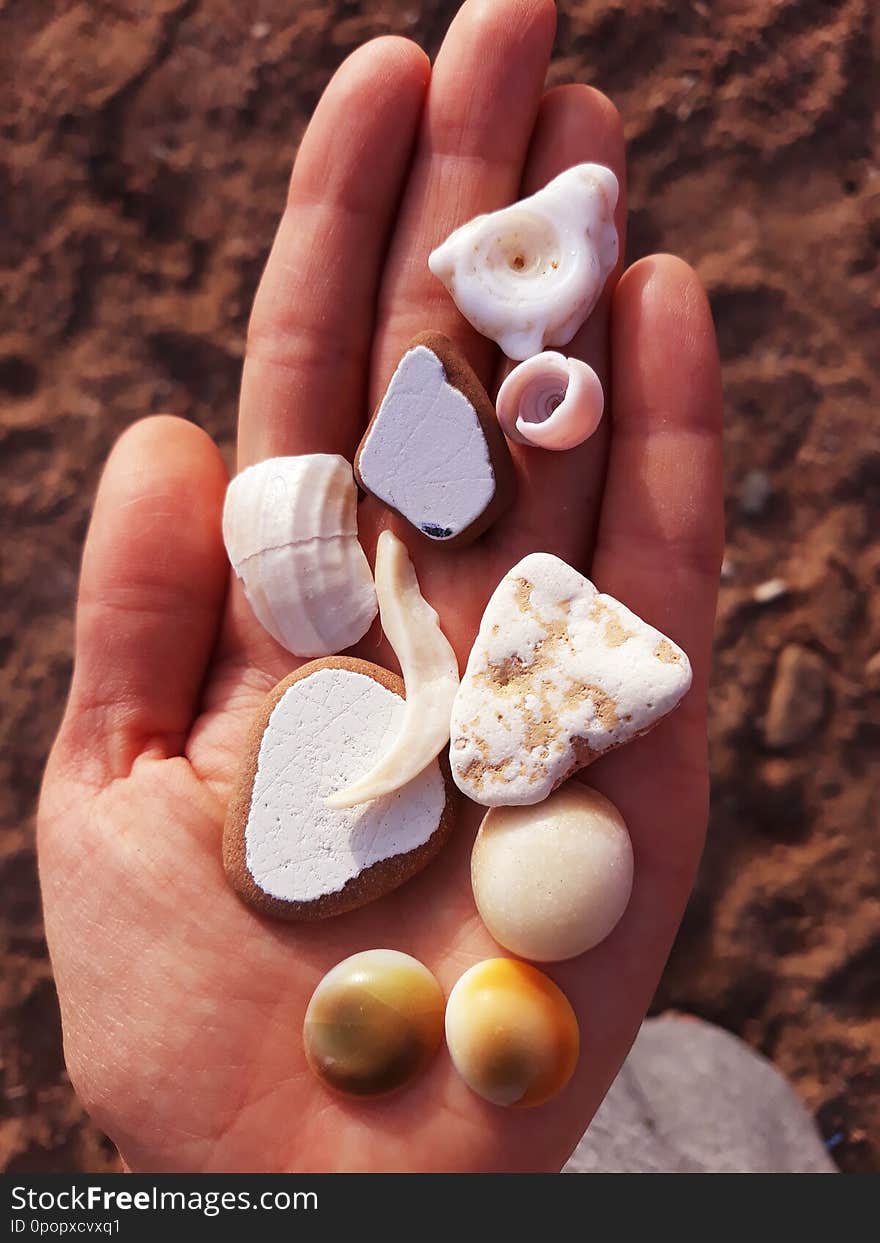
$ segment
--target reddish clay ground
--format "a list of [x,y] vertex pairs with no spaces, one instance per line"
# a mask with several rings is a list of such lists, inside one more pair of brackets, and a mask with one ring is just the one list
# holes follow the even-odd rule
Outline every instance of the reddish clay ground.
[[[726,370],[729,546],[720,608],[712,726],[714,814],[700,881],[655,1005],[693,1010],[741,1034],[791,1075],[845,1170],[880,1169],[880,884],[876,763],[880,738],[880,475],[876,372],[880,212],[871,0],[584,1],[564,3],[553,80],[592,80],[614,97],[624,115],[632,163],[631,259],[656,248],[678,251],[697,266],[711,293]],[[198,421],[229,448],[247,310],[272,234],[296,140],[333,66],[363,38],[389,29],[414,35],[433,49],[454,5],[442,1],[162,0],[101,6],[72,0],[11,0],[0,11],[0,194],[8,215],[0,236],[2,459],[9,470],[0,505],[4,545],[0,623],[2,722],[0,985],[4,1119],[0,1125],[0,1159],[8,1171],[99,1170],[115,1165],[113,1149],[83,1118],[65,1078],[55,997],[41,929],[31,818],[41,770],[70,675],[71,618],[78,559],[99,468],[116,434],[146,411],[170,410]]]

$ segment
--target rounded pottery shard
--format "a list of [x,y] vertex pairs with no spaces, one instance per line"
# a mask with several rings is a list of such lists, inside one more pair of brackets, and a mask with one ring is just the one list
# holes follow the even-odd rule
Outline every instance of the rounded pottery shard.
[[498,425],[493,405],[478,377],[451,341],[441,333],[429,332],[416,336],[404,354],[358,448],[353,468],[361,487],[401,515],[427,539],[450,546],[462,545],[478,537],[511,505],[515,495],[515,474],[506,441]]
[[480,962],[468,970],[455,984],[447,1003],[445,1024],[447,1045],[456,1070],[474,1092],[495,1105],[527,1108],[541,1105],[560,1093],[574,1073],[579,1054],[579,1029],[572,1007],[557,985],[533,966],[513,959],[497,958]]
[[431,762],[408,786],[352,809],[336,810],[326,806],[326,799],[368,771],[397,735],[405,712],[402,679],[376,666],[359,660],[337,657],[311,662],[278,684],[261,706],[251,732],[243,768],[227,814],[223,846],[224,864],[229,880],[242,899],[265,914],[288,920],[317,920],[359,907],[398,887],[426,865],[441,849],[453,826],[453,797],[444,759]]
[[626,825],[616,807],[596,791],[576,781],[565,784],[537,806],[497,807],[486,812],[472,851],[471,872],[474,897],[480,915],[490,934],[508,951],[533,961],[550,962],[573,958],[600,943],[618,923],[629,901],[633,876],[633,852]]
[[550,346],[566,345],[591,313],[618,258],[619,240],[613,216],[618,198],[618,179],[608,167],[587,163],[566,169],[541,190],[518,203],[471,220],[454,231],[429,257],[429,269],[447,288],[460,311],[478,331],[496,341],[509,358],[522,361]]
[[607,751],[647,732],[677,705],[691,684],[691,667],[683,650],[612,597],[600,594],[592,583],[560,559],[544,552],[526,556],[504,576],[488,604],[453,706],[450,754],[453,776],[460,790],[478,803],[489,806],[539,803],[575,771]]
[[427,1068],[438,1049],[443,1036],[444,998],[437,980],[420,961],[404,953],[387,948],[359,952],[336,965],[322,978],[312,996],[304,1019],[303,1037],[307,1060],[315,1076],[332,1088],[345,1094],[362,1097],[381,1095],[401,1087]]

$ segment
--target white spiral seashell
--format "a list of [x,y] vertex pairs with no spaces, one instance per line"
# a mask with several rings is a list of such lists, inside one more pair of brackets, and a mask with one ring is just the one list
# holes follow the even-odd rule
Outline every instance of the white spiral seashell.
[[618,196],[618,182],[612,170],[598,164],[580,164],[563,172],[537,193],[507,208],[475,218],[452,233],[429,257],[429,269],[445,284],[460,311],[478,331],[496,341],[509,358],[522,361],[551,345],[566,345],[592,311],[618,258],[619,244],[613,216]]
[[588,439],[598,427],[604,408],[603,390],[598,375],[587,363],[552,351],[545,351],[522,362],[510,372],[500,387],[496,402],[498,420],[506,436],[515,442],[558,451],[573,448]]
[[223,513],[223,535],[230,562],[261,625],[289,651],[302,658],[336,654],[356,643],[368,630],[378,610],[372,573],[357,535],[357,491],[350,464],[340,455],[313,454],[268,459],[244,470],[229,483]]

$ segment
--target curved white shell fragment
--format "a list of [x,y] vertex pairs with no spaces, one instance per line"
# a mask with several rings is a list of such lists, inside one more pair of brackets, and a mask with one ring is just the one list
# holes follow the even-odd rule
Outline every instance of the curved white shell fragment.
[[229,483],[223,513],[223,534],[229,559],[258,620],[274,638],[297,657],[315,657],[336,654],[357,642],[368,630],[377,612],[376,594],[368,562],[357,536],[357,491],[350,464],[340,455],[317,454],[270,458],[244,470]]
[[506,436],[516,442],[555,451],[571,449],[587,440],[598,427],[604,408],[604,395],[598,375],[586,362],[551,351],[545,351],[522,362],[511,371],[500,387],[496,402],[498,420]]
[[551,345],[566,345],[592,311],[618,258],[619,244],[614,218],[619,186],[613,171],[601,165],[584,163],[564,171],[540,191],[514,205],[474,219],[457,229],[429,256],[429,268],[446,286],[461,312],[480,333],[495,340],[509,358],[522,361]]
[[452,705],[459,686],[458,664],[452,647],[440,629],[438,615],[421,594],[418,581],[405,545],[388,529],[379,536],[376,553],[375,578],[383,630],[400,664],[406,690],[405,709],[396,739],[362,778],[326,799],[327,806],[334,809],[350,808],[400,789],[416,778],[437,756],[449,741]]

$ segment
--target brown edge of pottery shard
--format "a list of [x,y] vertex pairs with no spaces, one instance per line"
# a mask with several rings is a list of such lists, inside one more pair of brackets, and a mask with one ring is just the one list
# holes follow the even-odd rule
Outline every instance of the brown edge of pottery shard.
[[286,691],[297,682],[323,669],[340,669],[368,676],[403,699],[405,695],[404,683],[400,677],[371,663],[353,658],[337,656],[310,662],[278,683],[264,699],[250,727],[246,744],[246,760],[237,780],[228,808],[223,832],[223,865],[231,886],[245,903],[262,914],[289,921],[312,922],[344,913],[370,903],[399,887],[423,868],[439,853],[451,834],[455,820],[456,796],[445,751],[438,757],[447,798],[437,828],[428,840],[414,850],[379,861],[348,881],[342,889],[312,901],[286,901],[267,894],[258,886],[247,866],[245,834],[261,742],[272,712]]
[[[494,405],[485,388],[464,355],[446,335],[435,331],[425,331],[413,338],[398,360],[397,367],[408,352],[420,346],[426,347],[441,361],[448,383],[463,394],[476,413],[487,445],[495,481],[494,498],[472,524],[450,539],[433,539],[401,515],[408,527],[417,532],[421,539],[432,546],[455,548],[472,542],[485,532],[514,502],[517,490],[516,473],[508,444],[498,422]],[[356,480],[363,491],[371,494],[360,473],[361,452],[372,430],[385,397],[383,392],[356,452],[353,465]],[[394,513],[393,507],[382,501]]]

